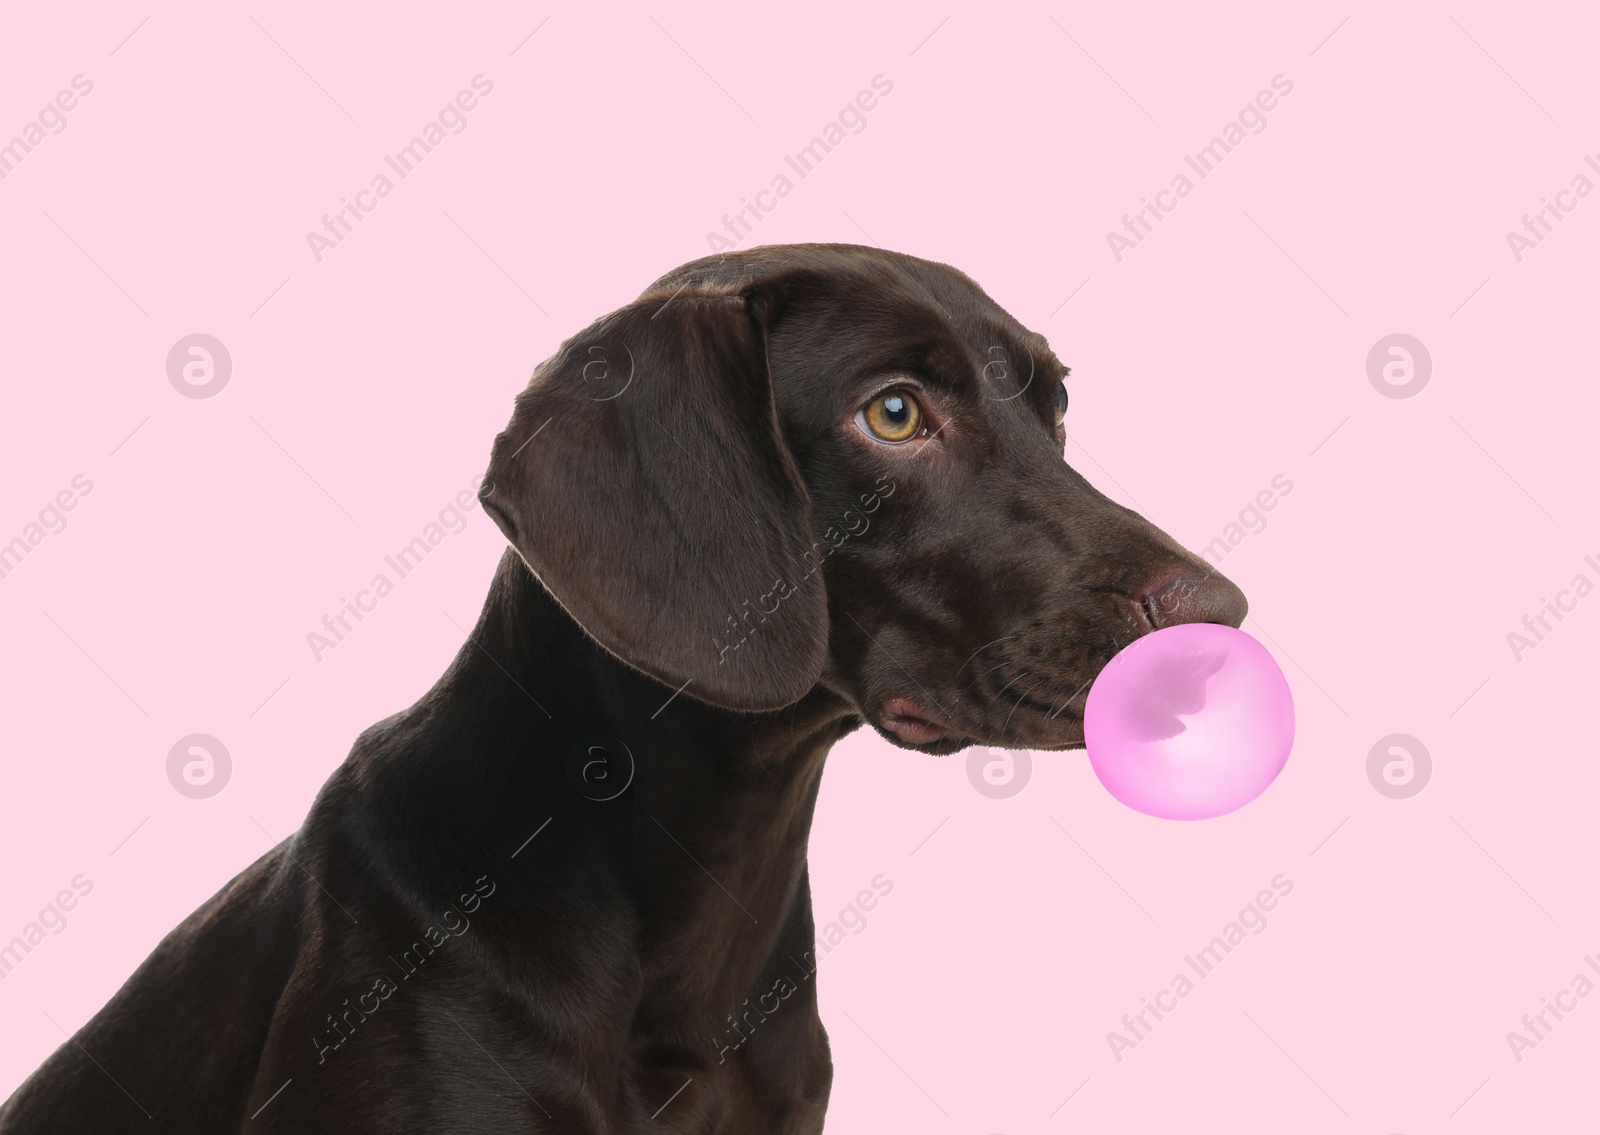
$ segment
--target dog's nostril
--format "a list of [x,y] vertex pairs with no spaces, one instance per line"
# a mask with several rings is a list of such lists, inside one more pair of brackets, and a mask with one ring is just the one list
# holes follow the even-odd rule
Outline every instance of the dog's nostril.
[[1242,591],[1230,581],[1218,574],[1202,577],[1183,575],[1166,577],[1132,596],[1137,617],[1148,631],[1180,624],[1210,622],[1239,627],[1248,611],[1248,603]]

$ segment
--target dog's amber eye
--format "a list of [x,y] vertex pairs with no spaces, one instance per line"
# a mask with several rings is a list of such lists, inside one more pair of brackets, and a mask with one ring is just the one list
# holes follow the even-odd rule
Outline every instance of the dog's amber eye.
[[857,422],[874,438],[892,444],[902,443],[917,436],[922,427],[923,413],[919,404],[911,394],[903,390],[893,390],[880,395],[857,414]]
[[1062,426],[1068,406],[1068,393],[1063,383],[1057,387],[1055,403],[1054,419],[1057,427]]

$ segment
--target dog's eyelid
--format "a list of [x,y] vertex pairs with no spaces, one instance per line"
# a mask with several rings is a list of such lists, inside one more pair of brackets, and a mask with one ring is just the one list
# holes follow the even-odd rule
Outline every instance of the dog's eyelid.
[[888,372],[879,375],[863,398],[859,399],[858,407],[863,407],[897,389],[905,389],[918,395],[920,401],[927,402],[927,386],[916,376],[908,372]]

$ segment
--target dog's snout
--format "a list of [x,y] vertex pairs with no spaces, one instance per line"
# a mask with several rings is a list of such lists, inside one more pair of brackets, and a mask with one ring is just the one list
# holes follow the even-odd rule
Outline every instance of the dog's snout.
[[1163,577],[1132,596],[1137,619],[1150,631],[1185,623],[1219,623],[1238,628],[1248,611],[1248,603],[1242,591],[1226,578],[1215,574],[1203,576],[1182,573]]

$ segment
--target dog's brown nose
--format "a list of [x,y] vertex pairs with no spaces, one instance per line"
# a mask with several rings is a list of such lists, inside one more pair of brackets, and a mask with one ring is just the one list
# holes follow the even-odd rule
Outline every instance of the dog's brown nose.
[[1166,576],[1132,596],[1137,617],[1152,631],[1179,624],[1209,622],[1239,627],[1248,611],[1248,603],[1242,591],[1225,577],[1213,574],[1202,577],[1187,573],[1193,569],[1183,569],[1183,573]]

